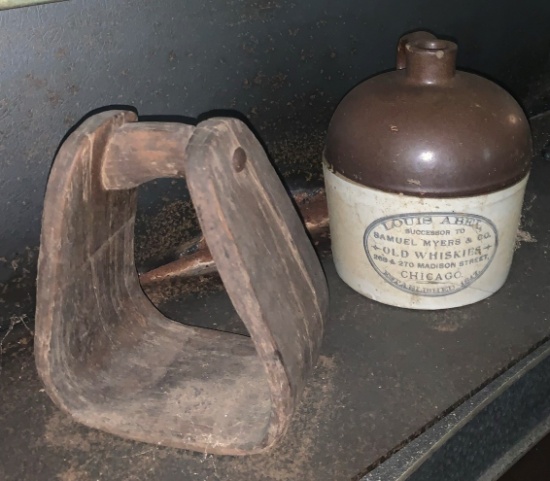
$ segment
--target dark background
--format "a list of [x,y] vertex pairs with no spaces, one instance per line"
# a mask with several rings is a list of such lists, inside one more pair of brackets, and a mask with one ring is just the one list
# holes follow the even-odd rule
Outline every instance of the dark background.
[[[112,0],[73,0],[65,2],[0,12],[0,284],[0,298],[6,308],[0,311],[0,329],[8,327],[10,316],[23,313],[23,300],[32,300],[44,190],[55,151],[68,130],[92,110],[111,105],[133,105],[142,116],[198,116],[214,109],[238,111],[249,119],[283,174],[289,178],[304,172],[304,179],[317,178],[323,132],[337,103],[346,92],[364,78],[394,66],[396,41],[403,33],[422,28],[459,42],[459,66],[483,73],[505,86],[519,99],[532,116],[548,107],[544,82],[549,64],[550,28],[550,2],[506,0],[448,2],[431,0],[318,0],[206,0]],[[185,189],[179,183],[161,182],[147,186],[141,194],[142,215],[152,217],[179,196],[185,198]],[[177,204],[171,221],[176,223],[187,214]]]

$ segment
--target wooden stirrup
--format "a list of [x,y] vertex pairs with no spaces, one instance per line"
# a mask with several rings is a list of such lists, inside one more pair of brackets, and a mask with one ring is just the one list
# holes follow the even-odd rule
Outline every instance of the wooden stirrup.
[[[283,435],[298,402],[307,377],[318,356],[328,302],[327,288],[320,264],[290,200],[259,142],[241,121],[220,117],[202,122],[196,127],[172,123],[138,122],[133,112],[109,111],[90,117],[64,142],[54,162],[46,191],[39,262],[36,320],[36,364],[47,391],[56,404],[84,425],[136,440],[204,452],[236,455],[260,452],[274,445]],[[231,301],[252,337],[184,325],[165,318],[152,304],[141,289],[134,262],[134,226],[138,185],[156,177],[185,177],[203,232]]]

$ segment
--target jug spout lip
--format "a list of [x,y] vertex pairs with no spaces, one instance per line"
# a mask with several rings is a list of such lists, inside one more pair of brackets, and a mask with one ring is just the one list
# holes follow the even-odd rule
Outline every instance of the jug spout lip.
[[445,83],[454,78],[456,69],[456,63],[457,45],[450,41],[438,39],[417,39],[406,44],[405,48],[406,60],[406,74],[407,80],[411,83],[416,83],[426,85]]
[[406,68],[406,45],[416,40],[426,39],[427,40],[434,40],[438,38],[435,35],[427,31],[414,31],[404,35],[399,39],[397,47],[396,69],[399,70]]

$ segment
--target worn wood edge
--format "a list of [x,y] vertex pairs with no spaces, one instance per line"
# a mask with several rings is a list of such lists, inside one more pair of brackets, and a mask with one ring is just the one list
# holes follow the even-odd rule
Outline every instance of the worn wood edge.
[[[283,437],[301,397],[305,382],[318,357],[323,327],[326,319],[328,290],[321,266],[312,246],[311,252],[318,264],[318,272],[311,275],[318,277],[322,276],[320,298],[325,298],[325,302],[316,302],[322,331],[312,338],[314,344],[311,364],[308,369],[302,371],[302,384],[295,389],[278,351],[275,340],[265,321],[254,322],[255,319],[261,320],[261,309],[257,303],[255,289],[248,275],[239,281],[239,287],[254,296],[254,306],[246,306],[234,283],[230,283],[231,289],[227,289],[230,270],[236,270],[242,274],[246,272],[239,252],[231,241],[226,242],[224,255],[214,247],[215,239],[209,240],[210,232],[209,220],[205,219],[203,205],[209,205],[209,211],[217,211],[217,222],[210,223],[214,225],[224,225],[220,207],[220,199],[215,195],[203,198],[204,193],[199,184],[195,182],[195,176],[200,177],[201,165],[190,162],[187,167],[187,180],[190,193],[206,240],[210,247],[212,255],[235,309],[247,327],[259,356],[265,368],[270,387],[272,402],[272,417],[266,439],[267,450]],[[250,132],[245,124],[235,119],[225,118],[216,118],[200,123],[187,147],[187,159],[207,159],[218,152],[216,148],[220,144],[234,147],[242,145],[237,130]],[[288,197],[288,208],[292,209],[292,214],[287,210],[288,220],[299,223],[305,238],[310,245],[304,228],[294,207]],[[301,258],[301,254],[292,248],[293,256],[303,272],[308,272]],[[305,278],[313,292],[316,287],[306,273]],[[231,269],[225,265],[224,257],[233,259]],[[261,152],[265,155],[263,148],[254,136],[250,133]],[[274,209],[279,219],[284,218],[280,210]],[[293,228],[288,226],[289,235]],[[285,191],[285,199],[289,195]],[[207,191],[214,191],[212,187]]]
[[107,143],[101,171],[102,186],[107,190],[118,190],[134,188],[146,182],[159,178],[183,178],[185,174],[185,148],[194,130],[194,126],[186,124],[162,122],[135,122],[122,125],[113,132]]
[[[265,189],[261,191],[262,196],[280,225],[285,225],[288,235],[288,243],[287,248],[303,275],[304,280],[308,284],[311,295],[315,302],[320,324],[314,340],[315,345],[312,354],[310,369],[312,369],[314,363],[317,359],[324,331],[324,327],[328,313],[328,285],[320,261],[308,235],[306,227],[300,218],[299,211],[284,187],[276,171],[269,161],[262,146],[245,124],[235,119],[231,119],[239,128],[232,129],[235,141],[242,145],[246,143],[251,143],[250,147],[255,148],[264,155],[270,166],[270,175],[277,179],[282,193],[281,197],[276,199],[272,191]],[[253,176],[259,185],[261,185],[257,170],[253,168]],[[248,137],[242,134],[247,131],[251,134]],[[212,121],[222,121],[225,119],[212,119]],[[301,238],[302,242],[296,242]]]
[[[288,242],[286,246],[303,275],[304,282],[308,285],[310,294],[316,307],[319,324],[310,334],[304,311],[304,328],[310,340],[309,362],[304,367],[303,376],[304,382],[295,396],[299,398],[304,387],[305,383],[318,358],[321,343],[328,310],[328,288],[325,276],[316,253],[307,234],[306,229],[299,216],[296,207],[291,201],[289,196],[273,166],[269,163],[271,176],[277,179],[282,195],[276,199],[272,191],[265,189],[261,189],[261,194],[265,202],[280,225],[285,225],[287,233]],[[253,134],[249,131],[245,124],[237,120],[232,121],[238,126],[232,130],[237,143],[248,148],[254,149],[263,154],[268,161],[265,151]],[[258,185],[262,185],[256,169],[252,169],[250,175],[254,177]],[[246,131],[250,132],[249,136],[244,135]],[[296,242],[301,238],[302,242]]]
[[[272,413],[264,442],[264,446],[256,452],[262,452],[267,450],[275,444],[285,433],[289,418],[295,407],[291,395],[291,389],[288,375],[279,357],[272,334],[264,322],[256,323],[250,319],[262,320],[261,310],[256,300],[248,307],[243,300],[243,296],[228,291],[228,295],[239,316],[245,325],[251,337],[259,357],[264,367],[269,386],[272,405]],[[223,224],[223,218],[220,207],[220,199],[215,196],[208,196],[204,199],[205,191],[211,192],[215,190],[210,179],[208,179],[209,189],[204,189],[204,179],[201,179],[201,167],[191,162],[187,166],[187,182],[189,190],[206,242],[210,245],[214,243],[215,239],[211,238],[213,229],[209,226],[204,214],[204,206],[209,205],[210,210],[216,211],[218,215],[218,224]],[[228,134],[228,129],[211,128],[211,120],[198,125],[189,142],[186,153],[187,159],[206,159],[216,154],[215,144],[211,144],[213,139],[219,139],[219,135]],[[226,244],[227,252],[227,257],[232,259],[233,268],[239,271],[243,277],[240,285],[235,287],[242,292],[250,293],[256,299],[255,289],[244,267],[241,255],[229,238]],[[218,253],[212,252],[214,260],[218,262],[218,271],[223,283],[227,287],[228,271],[223,267],[219,266],[224,264]]]
[[64,200],[67,185],[71,183],[71,176],[67,174],[83,155],[91,155],[98,130],[105,129],[104,135],[109,135],[110,131],[126,122],[136,121],[137,117],[132,111],[108,111],[96,115],[88,119],[71,134],[61,147],[55,158],[49,178],[45,196],[38,262],[37,287],[37,299],[36,303],[34,353],[37,371],[47,393],[52,400],[60,409],[74,417],[74,413],[66,405],[64,396],[60,394],[52,379],[52,371],[49,358],[52,327],[55,320],[53,314],[54,308],[57,298],[51,295],[52,288],[46,281],[52,277],[60,277],[56,273],[60,266],[60,262],[55,263],[51,262],[52,255],[56,250],[56,246],[50,234],[51,230],[60,230],[63,220],[61,216],[56,215],[56,211],[46,208],[50,204],[57,205]]
[[[262,195],[266,200],[266,204],[270,206],[273,212],[280,221],[286,216],[289,220],[289,242],[287,247],[291,252],[296,263],[300,266],[300,270],[304,273],[304,279],[308,284],[311,294],[315,301],[320,320],[320,330],[316,333],[316,339],[311,339],[315,344],[310,352],[310,369],[312,369],[318,357],[328,309],[328,288],[325,277],[314,249],[309,239],[305,244],[306,252],[301,252],[295,242],[295,237],[291,234],[301,234],[307,236],[305,227],[300,220],[293,204],[291,203],[290,198],[283,197],[289,201],[282,204],[275,201],[269,192],[262,190]],[[306,264],[305,257],[310,257],[310,262],[318,262],[318,269],[314,270],[310,270]]]

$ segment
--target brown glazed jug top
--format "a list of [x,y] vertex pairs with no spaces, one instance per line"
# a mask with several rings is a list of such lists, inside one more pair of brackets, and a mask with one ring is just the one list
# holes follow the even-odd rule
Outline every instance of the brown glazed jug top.
[[455,69],[457,46],[452,42],[440,40],[425,32],[417,32],[401,39],[398,48],[397,70],[378,75],[362,83],[348,94],[339,105],[330,123],[325,151],[325,158],[330,168],[349,179],[366,186],[390,192],[429,197],[458,197],[483,194],[510,186],[522,179],[529,171],[532,154],[531,134],[528,122],[518,103],[503,89],[487,79]]

